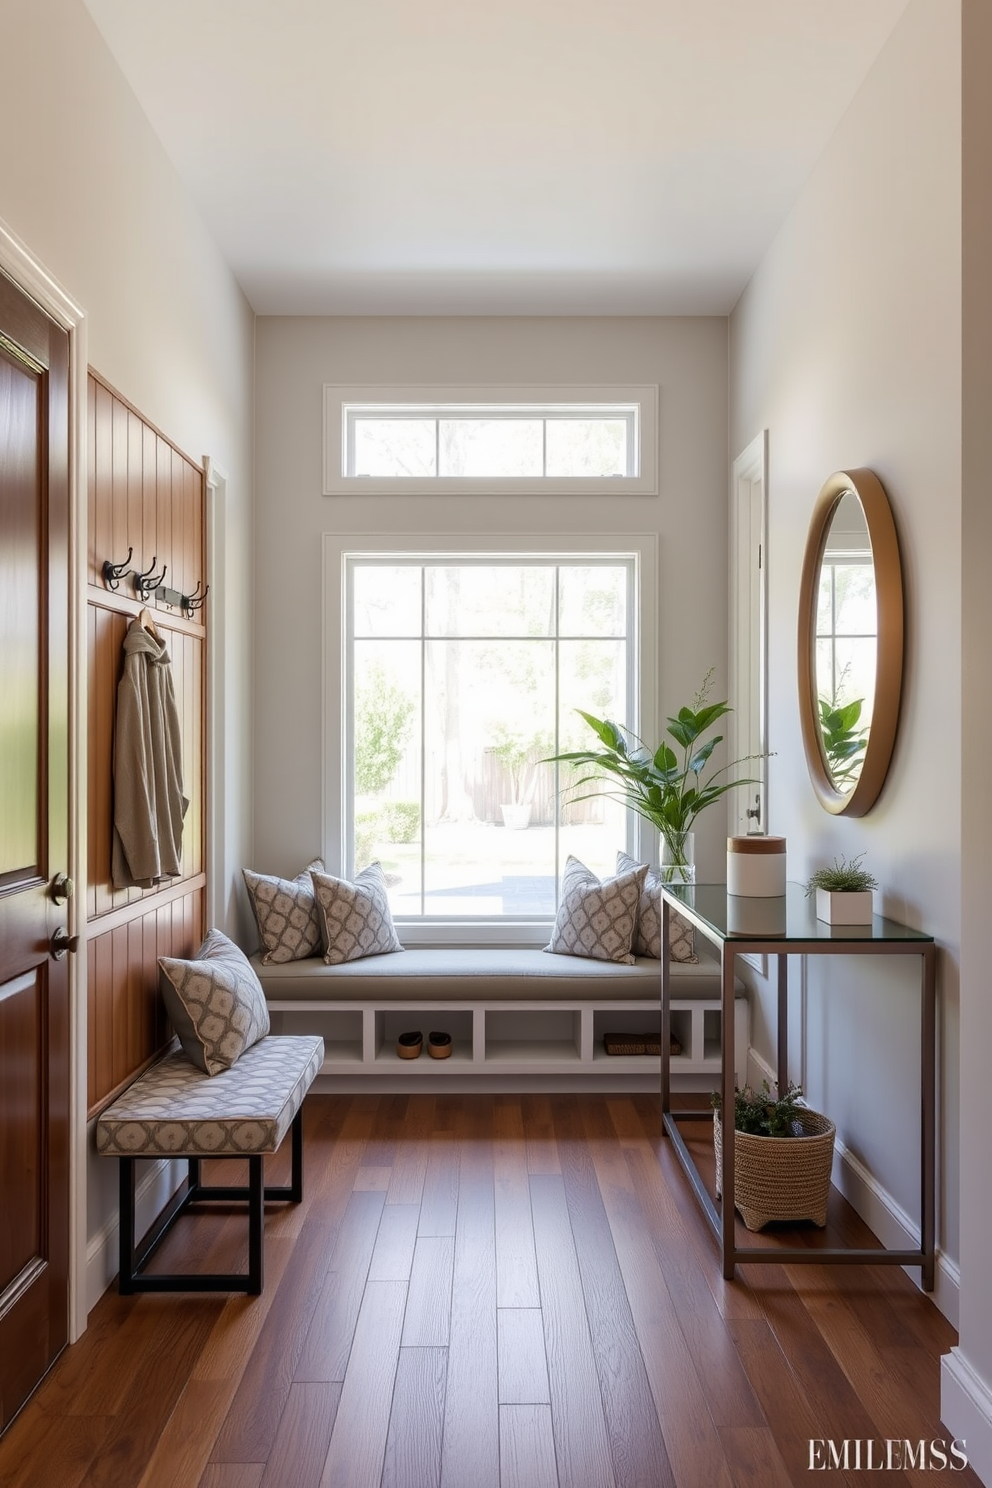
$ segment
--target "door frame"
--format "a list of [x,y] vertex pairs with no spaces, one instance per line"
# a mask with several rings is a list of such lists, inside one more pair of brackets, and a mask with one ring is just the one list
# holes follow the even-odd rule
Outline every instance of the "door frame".
[[76,890],[66,906],[69,933],[80,937],[79,953],[68,958],[70,1041],[70,1117],[68,1335],[70,1344],[80,1336],[86,1325],[87,1173],[86,1139],[87,1011],[85,932],[86,875],[86,659],[85,655],[86,459],[87,354],[85,312],[9,227],[0,218],[0,268],[15,285],[34,300],[69,336],[69,755],[69,842],[68,871]]
[[[730,496],[729,591],[729,661],[730,699],[733,710],[728,719],[729,746],[733,760],[749,754],[767,755],[768,717],[767,656],[767,429],[761,432],[733,462]],[[745,834],[748,826],[747,809],[754,805],[754,790],[740,790],[732,793],[730,827],[734,834]],[[758,777],[761,800],[760,830],[769,831],[767,757],[749,761],[746,775]],[[753,561],[757,549],[757,567]]]

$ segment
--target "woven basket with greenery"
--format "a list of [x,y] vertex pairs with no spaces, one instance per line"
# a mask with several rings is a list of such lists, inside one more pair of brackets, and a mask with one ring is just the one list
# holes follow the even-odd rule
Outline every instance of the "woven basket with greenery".
[[[749,1230],[758,1230],[771,1221],[810,1220],[821,1228],[825,1226],[835,1132],[835,1125],[829,1118],[806,1107],[796,1106],[793,1113],[807,1135],[776,1137],[735,1131],[735,1205]],[[718,1109],[714,1114],[714,1141],[716,1160],[716,1194],[722,1194],[722,1125]]]

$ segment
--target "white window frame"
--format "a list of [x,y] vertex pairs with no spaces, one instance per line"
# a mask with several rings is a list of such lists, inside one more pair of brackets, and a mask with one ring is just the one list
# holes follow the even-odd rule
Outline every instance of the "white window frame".
[[[483,496],[539,493],[543,495],[658,495],[658,385],[430,385],[401,386],[324,384],[323,495],[328,496],[355,495],[429,495]],[[636,447],[627,465],[631,473],[622,477],[372,477],[348,474],[349,416],[364,409],[405,416],[421,409],[431,415],[450,413],[483,417],[518,417],[525,412],[538,416],[574,416],[635,410]]]
[[[633,659],[628,718],[623,720],[648,739],[657,734],[657,664],[658,540],[656,534],[626,534],[612,542],[600,534],[561,534],[493,535],[354,534],[324,533],[323,538],[323,804],[323,859],[332,873],[345,873],[350,810],[348,746],[344,705],[348,657],[347,567],[349,558],[360,557],[382,562],[415,556],[427,561],[470,555],[474,560],[546,555],[549,561],[568,562],[614,554],[634,561],[635,589],[630,640]],[[434,917],[397,922],[403,944],[546,944],[552,916],[477,920]],[[638,817],[632,819],[626,849],[640,855],[640,861],[658,861],[657,833]]]

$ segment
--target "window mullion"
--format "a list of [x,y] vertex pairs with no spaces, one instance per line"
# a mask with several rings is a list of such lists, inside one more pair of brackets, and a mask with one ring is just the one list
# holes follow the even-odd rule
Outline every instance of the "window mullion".
[[426,650],[427,640],[426,611],[426,568],[422,565],[420,571],[421,580],[420,589],[421,611],[420,632],[420,835],[420,916],[426,913],[426,834],[427,830],[426,791],[427,772],[426,761]]
[[[560,751],[560,688],[561,684],[560,649],[561,634],[560,619],[560,566],[556,564],[554,572],[554,755]],[[554,767],[554,833],[553,837],[555,886],[554,897],[556,912],[558,908],[561,878],[560,844],[562,807],[560,796],[560,767],[556,760]]]

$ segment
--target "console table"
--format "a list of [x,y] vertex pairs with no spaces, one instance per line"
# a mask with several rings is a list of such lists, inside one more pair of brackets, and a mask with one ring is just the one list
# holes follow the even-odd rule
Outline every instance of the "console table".
[[[819,921],[802,885],[789,883],[784,899],[739,899],[727,895],[725,884],[662,884],[661,1086],[663,1127],[721,1246],[724,1278],[733,1279],[736,1263],[838,1263],[920,1265],[924,1291],[933,1290],[935,1258],[935,1148],[936,1034],[935,947],[933,937],[877,915],[870,925],[838,926]],[[737,1247],[735,1236],[735,1142],[724,1140],[722,1197],[718,1205],[707,1190],[679,1129],[679,1121],[700,1121],[700,1110],[673,1111],[668,1051],[670,1042],[669,917],[673,907],[720,951],[722,992],[721,1092],[723,1112],[734,1112],[735,1066],[733,1002],[736,956],[756,952],[777,957],[777,1078],[780,1090],[787,1086],[788,1010],[788,955],[912,955],[921,958],[921,1244],[919,1249],[779,1247]]]

